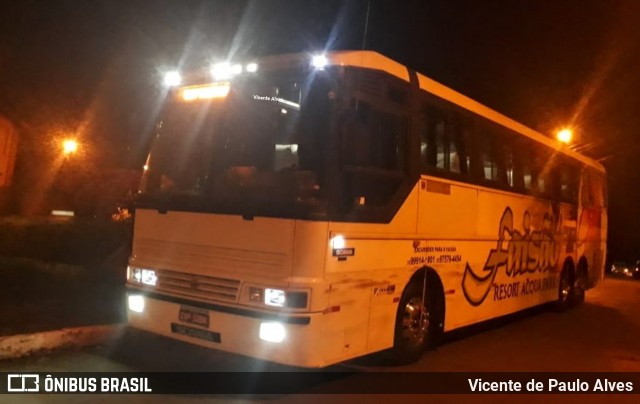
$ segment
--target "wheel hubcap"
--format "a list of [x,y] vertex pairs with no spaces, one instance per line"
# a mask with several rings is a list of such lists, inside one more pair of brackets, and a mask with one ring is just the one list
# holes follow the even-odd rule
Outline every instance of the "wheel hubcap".
[[568,298],[570,293],[570,289],[571,289],[569,280],[567,275],[566,273],[562,275],[561,282],[560,295],[560,299],[565,302]]
[[415,345],[422,345],[426,339],[429,323],[429,314],[420,297],[414,297],[408,301],[404,308],[404,312],[402,325],[403,333],[403,337],[411,343]]

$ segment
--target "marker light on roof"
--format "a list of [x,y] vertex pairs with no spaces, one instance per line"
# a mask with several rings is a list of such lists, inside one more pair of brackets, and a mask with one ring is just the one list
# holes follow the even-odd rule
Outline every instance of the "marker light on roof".
[[231,66],[230,70],[232,75],[237,75],[242,73],[243,69],[242,65],[238,64],[234,64],[236,65]]
[[257,72],[258,68],[258,67],[257,63],[249,63],[248,65],[247,63],[245,70],[250,73],[254,73]]
[[315,55],[317,56],[313,56],[311,63],[311,64],[315,69],[320,70],[324,69],[328,63],[328,61],[325,55]]
[[221,83],[215,83],[206,85],[187,87],[183,88],[181,92],[181,96],[184,101],[191,101],[225,98],[228,94],[230,90],[230,86],[228,82]]
[[232,70],[231,65],[227,62],[222,62],[213,65],[211,71],[214,79],[219,80],[224,80],[230,78],[232,74]]
[[165,86],[170,87],[179,86],[181,83],[182,79],[180,73],[176,71],[170,71],[165,74],[164,77],[163,81]]
[[232,76],[241,74],[243,72],[243,68],[241,64],[236,64],[232,65],[227,62],[222,62],[213,65],[211,71],[212,75],[215,80],[229,80]]

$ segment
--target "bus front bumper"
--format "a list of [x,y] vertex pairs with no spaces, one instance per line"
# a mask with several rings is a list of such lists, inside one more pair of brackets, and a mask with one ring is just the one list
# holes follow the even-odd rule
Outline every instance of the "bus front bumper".
[[320,313],[279,314],[244,308],[195,301],[185,298],[144,292],[131,289],[127,291],[128,323],[132,327],[197,345],[294,366],[313,367],[323,367],[341,360],[337,358],[328,363],[325,355],[330,353],[314,347],[313,341],[319,342],[328,337],[323,331],[327,329],[327,316]]

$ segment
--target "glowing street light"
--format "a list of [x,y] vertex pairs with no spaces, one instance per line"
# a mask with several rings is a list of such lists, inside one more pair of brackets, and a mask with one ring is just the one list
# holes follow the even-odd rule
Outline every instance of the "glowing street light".
[[570,129],[563,129],[559,131],[558,132],[556,136],[557,140],[562,143],[567,144],[571,143],[571,142],[573,138],[573,131]]
[[76,140],[72,139],[65,139],[62,143],[62,147],[64,155],[68,156],[77,152],[78,148],[78,144]]

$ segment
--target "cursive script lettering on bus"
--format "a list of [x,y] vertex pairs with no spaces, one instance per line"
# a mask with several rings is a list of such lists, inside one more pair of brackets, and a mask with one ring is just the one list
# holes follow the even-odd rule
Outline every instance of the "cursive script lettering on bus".
[[510,277],[537,272],[547,272],[556,266],[560,254],[557,238],[560,220],[547,213],[544,213],[542,227],[538,230],[531,230],[531,214],[526,210],[523,216],[523,232],[515,229],[512,211],[508,206],[503,213],[499,225],[498,238],[496,248],[490,251],[482,271],[479,275],[467,263],[462,280],[462,286],[465,297],[470,304],[478,306],[486,299],[495,278],[500,268],[504,266],[506,275]]

